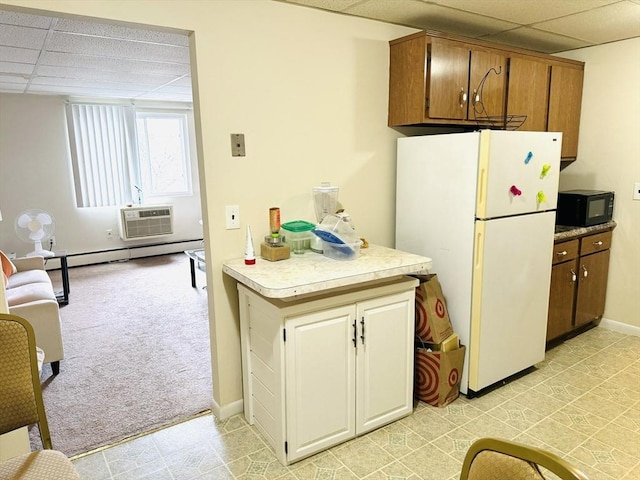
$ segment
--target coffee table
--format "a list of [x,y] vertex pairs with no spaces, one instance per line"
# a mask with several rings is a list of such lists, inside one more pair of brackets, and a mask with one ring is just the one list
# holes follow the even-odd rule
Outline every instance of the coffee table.
[[193,249],[189,250],[185,250],[184,253],[189,257],[190,263],[191,286],[196,289],[196,279],[195,275],[196,261],[198,262],[198,267],[201,264],[206,265],[204,249]]

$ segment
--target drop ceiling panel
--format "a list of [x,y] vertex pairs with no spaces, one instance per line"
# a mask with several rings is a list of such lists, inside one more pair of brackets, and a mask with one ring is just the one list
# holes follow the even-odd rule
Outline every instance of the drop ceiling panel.
[[92,87],[102,89],[112,89],[121,91],[136,92],[142,93],[148,90],[159,87],[160,85],[155,86],[141,83],[140,84],[120,82],[112,79],[104,79],[99,81],[95,80],[81,79],[57,78],[37,77],[31,80],[31,86],[46,86],[46,85],[63,87],[67,86],[71,88],[80,87]]
[[0,61],[4,62],[23,63],[30,64],[34,65],[38,58],[39,50],[34,50],[22,48],[10,47],[0,45]]
[[26,85],[27,81],[28,80],[23,77],[18,76],[0,75],[0,83],[7,83],[19,85]]
[[95,70],[70,68],[66,67],[40,66],[38,69],[37,78],[44,77],[57,78],[61,81],[67,80],[78,79],[93,80],[91,81],[102,80],[138,84],[149,86],[156,86],[165,84],[176,79],[172,76],[151,75],[136,73],[131,73],[123,77],[120,72],[116,71]]
[[91,36],[56,32],[51,39],[48,49],[53,51],[89,55],[96,55],[128,59],[140,59],[178,63],[189,64],[189,50],[185,47],[162,45]]
[[40,50],[42,47],[47,34],[47,30],[9,25],[0,25],[0,44],[6,46],[23,48]]
[[21,84],[10,83],[0,82],[0,91],[5,91],[11,93],[23,93],[26,83],[25,85]]
[[537,29],[555,33],[560,33],[596,44],[619,40],[627,39],[640,36],[640,4],[624,1],[573,15],[567,18],[552,20],[535,25]]
[[160,74],[172,76],[181,76],[190,74],[190,68],[189,64],[179,63],[155,62],[138,59],[131,59],[111,58],[93,55],[84,55],[56,52],[47,52],[41,57],[40,64],[54,66],[79,68],[120,72],[121,74],[134,73]]
[[136,29],[119,25],[102,24],[63,18],[58,20],[56,24],[56,30],[62,32],[74,33],[102,37],[152,43],[177,46],[188,47],[189,42],[186,34],[181,34],[152,30]]
[[[142,92],[139,90],[116,90],[109,88],[94,87],[90,84],[84,87],[74,87],[74,96],[94,96],[114,98],[130,98],[136,96]],[[69,87],[64,85],[60,86],[52,85],[32,85],[29,90],[34,93],[50,93],[64,95],[68,94]]]
[[574,49],[589,46],[590,43],[526,27],[521,27],[516,29],[482,37],[483,40],[500,43],[517,47],[526,44],[530,50],[546,52],[550,52]]
[[346,13],[354,14],[371,18],[384,19],[400,24],[421,24],[427,29],[474,37],[516,27],[519,25],[486,17],[479,17],[464,11],[452,9],[437,5],[422,4],[413,0],[402,0],[399,6],[397,2],[368,2],[360,4],[345,10]]
[[32,73],[33,69],[33,65],[17,63],[7,62],[0,61],[0,71],[7,74],[24,75],[28,75]]
[[616,2],[620,0],[515,0],[433,0],[432,2],[476,14],[492,17],[524,25],[528,25],[558,17],[562,17]]
[[35,15],[17,12],[13,12],[8,10],[0,10],[0,24],[13,25],[38,28],[44,29],[48,29],[51,23],[52,19],[51,17]]
[[294,2],[289,2],[301,5],[311,6],[316,8],[323,9],[331,11],[343,11],[348,8],[354,5],[358,4],[363,3],[363,0],[297,0]]

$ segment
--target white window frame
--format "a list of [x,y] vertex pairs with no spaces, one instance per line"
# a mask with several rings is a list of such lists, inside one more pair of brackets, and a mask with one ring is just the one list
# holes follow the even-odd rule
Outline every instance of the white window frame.
[[[136,110],[135,118],[136,120],[136,143],[138,147],[141,140],[142,134],[138,129],[138,121],[153,118],[170,118],[178,120],[180,124],[181,148],[182,162],[182,174],[184,178],[185,188],[179,191],[156,191],[153,185],[154,180],[152,175],[144,174],[145,169],[143,163],[151,163],[150,160],[141,158],[138,153],[138,177],[143,187],[145,197],[165,197],[170,196],[174,197],[191,195],[193,190],[192,187],[190,153],[189,120],[187,111],[172,109],[158,109],[140,108]],[[152,166],[148,164],[145,171],[152,171]]]

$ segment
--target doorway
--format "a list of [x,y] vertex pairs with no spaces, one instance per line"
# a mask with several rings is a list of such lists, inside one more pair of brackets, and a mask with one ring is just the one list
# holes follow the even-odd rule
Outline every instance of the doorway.
[[[185,72],[179,69],[184,65],[174,61],[175,73],[153,72],[153,67],[168,67],[176,57],[182,58],[186,46],[188,59],[189,40],[186,32],[179,33],[101,22],[79,17],[65,17],[55,18],[24,10],[14,12],[1,8],[0,23],[15,34],[7,36],[24,43],[5,46],[15,50],[16,57],[9,69],[14,72],[0,72],[2,78],[11,77],[13,86],[0,85],[0,95],[11,99],[17,112],[22,108],[25,119],[31,108],[39,110],[39,121],[57,125],[55,131],[61,134],[54,143],[40,146],[40,155],[25,155],[28,159],[17,158],[0,160],[3,173],[20,168],[20,163],[33,169],[34,158],[41,158],[50,165],[57,162],[57,170],[63,172],[59,183],[46,174],[40,175],[57,188],[55,196],[51,191],[17,182],[14,189],[33,192],[27,200],[30,204],[41,203],[57,212],[57,247],[67,248],[69,252],[108,250],[116,243],[105,238],[105,230],[114,229],[114,212],[104,208],[93,211],[75,208],[66,150],[65,127],[60,125],[64,110],[63,95],[81,96],[88,101],[107,101],[112,103],[124,98],[131,103],[179,101],[184,102],[193,98],[191,92],[185,97],[185,85],[190,85],[190,64]],[[116,268],[128,265],[115,263],[99,266],[71,268],[71,290],[70,305],[60,309],[63,322],[67,311],[80,303],[81,287],[74,275],[82,269],[96,269],[95,277],[109,277],[121,297],[126,294],[130,302],[147,305],[149,309],[158,308],[150,293],[142,294],[131,280],[118,282]],[[194,188],[191,206],[186,198],[177,199],[181,211],[187,212],[176,221],[176,229],[188,229],[187,238],[194,238],[193,231],[202,238],[200,182],[196,155],[194,126],[192,171]],[[174,262],[183,263],[184,271],[181,281],[189,288],[189,260],[183,253],[132,261],[130,270],[169,268]],[[138,58],[133,54],[117,59],[113,51],[129,42],[152,47],[156,60]],[[113,379],[123,380],[130,374],[114,359],[112,370],[90,372],[102,379],[106,386]],[[8,251],[26,251],[13,234],[10,221],[0,225],[3,243],[9,243]],[[3,187],[0,198],[7,221],[12,213],[5,205],[16,204],[14,192]],[[167,75],[166,82],[160,82],[155,78],[143,91],[134,89],[136,76],[146,79]],[[110,401],[145,405],[144,399],[123,400],[107,389],[103,396]],[[31,60],[19,58],[21,54],[33,54],[41,43],[48,50]],[[49,409],[59,409],[67,415],[75,410],[71,402],[60,406],[50,405]],[[108,78],[100,78],[98,66],[107,64],[112,69]],[[103,310],[118,306],[95,299],[95,309]],[[45,401],[47,388],[55,384],[57,378],[45,378]],[[176,395],[169,386],[158,390],[158,394]],[[66,375],[68,360],[62,360],[60,376]],[[166,278],[180,277],[176,270],[167,270]],[[43,110],[53,113],[48,121],[42,117]],[[58,72],[65,77],[65,81],[54,81]],[[67,347],[66,356],[70,360],[75,353]],[[87,379],[78,378],[77,384],[80,389]],[[91,40],[87,46],[81,43],[83,36]],[[205,296],[204,306],[207,310],[206,291],[195,292]],[[81,57],[84,63],[69,60],[75,56]],[[69,195],[59,195],[61,184]],[[65,332],[63,326],[63,335],[74,335],[79,333]],[[136,70],[135,65],[142,65],[144,71]],[[87,333],[99,327],[88,326]],[[165,312],[160,309],[157,314],[161,318]],[[4,161],[13,163],[5,169]],[[207,335],[208,357],[211,353]],[[146,283],[138,277],[138,285]],[[29,143],[38,143],[34,136]],[[70,393],[64,401],[72,400]],[[66,90],[67,85],[76,90]],[[160,367],[170,369],[170,364]],[[101,88],[103,97],[97,94]],[[127,96],[135,91],[135,97]],[[25,178],[24,174],[13,178]],[[185,351],[191,345],[187,341]],[[57,32],[63,36],[56,39]]]

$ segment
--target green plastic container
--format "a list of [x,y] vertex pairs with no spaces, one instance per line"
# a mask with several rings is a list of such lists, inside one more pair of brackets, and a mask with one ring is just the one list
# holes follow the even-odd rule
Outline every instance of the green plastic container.
[[313,233],[311,231],[315,228],[315,224],[302,220],[295,220],[281,225],[281,232],[285,239],[285,243],[288,244],[291,250],[295,254],[301,254],[310,249],[310,244]]

